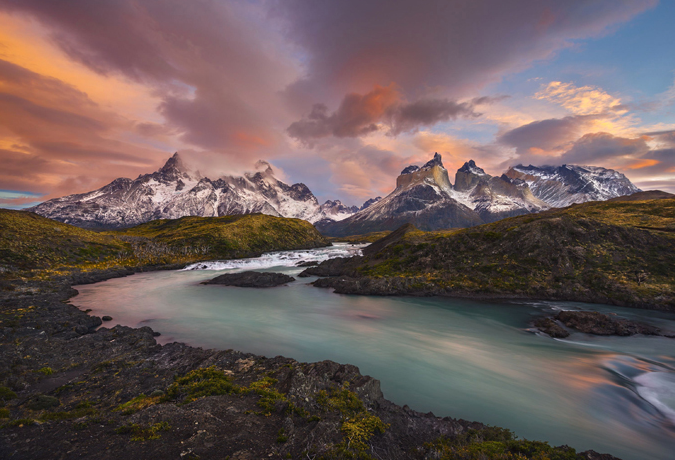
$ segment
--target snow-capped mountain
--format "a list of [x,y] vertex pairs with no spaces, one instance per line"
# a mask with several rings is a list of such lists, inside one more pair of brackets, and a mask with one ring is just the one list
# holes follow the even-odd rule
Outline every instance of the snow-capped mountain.
[[447,171],[443,166],[441,157],[437,152],[432,159],[422,167],[412,165],[405,168],[397,179],[396,188],[386,197],[339,222],[320,222],[316,224],[320,231],[331,236],[342,236],[393,229],[410,222],[423,231],[457,227],[466,227],[492,222],[504,218],[592,200],[604,200],[640,191],[622,174],[606,168],[568,165],[559,167],[513,167],[500,176],[490,176],[471,159],[456,171],[454,187],[450,182]]
[[344,219],[350,216],[359,211],[359,207],[355,206],[348,207],[343,204],[340,200],[328,200],[320,206],[320,210],[324,218],[331,219],[334,221],[339,221]]
[[467,227],[483,223],[482,219],[471,209],[453,198],[453,189],[446,170],[443,166],[440,155],[436,153],[434,158],[421,167],[413,165],[404,169],[397,179],[396,189],[392,193],[342,221],[317,226],[324,233],[331,236],[342,236],[394,229],[406,223],[411,223],[421,230],[433,230],[442,228]]
[[600,167],[571,165],[553,166],[528,166],[518,165],[510,168],[505,174],[509,178],[526,182],[534,195],[552,207],[565,207],[572,204],[590,201],[602,201],[621,196],[629,195],[640,191],[629,179],[617,171]]
[[383,198],[379,196],[378,197],[369,199],[358,209],[359,211],[365,209],[381,200]]
[[549,207],[546,203],[534,196],[525,182],[517,179],[512,179],[505,175],[494,177],[488,174],[481,168],[476,165],[474,161],[470,160],[463,165],[456,173],[453,197],[478,213],[484,222],[493,222],[508,217],[540,211]]
[[338,201],[328,201],[321,206],[308,187],[301,183],[288,185],[274,177],[274,172],[269,164],[261,161],[256,166],[259,171],[241,176],[228,176],[212,180],[187,169],[176,152],[157,172],[140,176],[136,179],[120,178],[95,191],[53,199],[29,209],[43,216],[86,228],[116,228],[132,226],[151,220],[163,218],[173,219],[185,216],[218,216],[238,214],[261,213],[277,216],[298,218],[313,222],[328,218],[335,222],[357,212],[357,207],[348,208]]

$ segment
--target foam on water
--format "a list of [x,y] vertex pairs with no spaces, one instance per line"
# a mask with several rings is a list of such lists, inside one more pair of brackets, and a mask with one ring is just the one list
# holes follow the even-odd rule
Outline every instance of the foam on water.
[[274,267],[292,267],[301,262],[307,262],[312,261],[321,262],[329,259],[341,257],[346,258],[362,254],[361,249],[367,245],[354,245],[346,243],[336,243],[332,246],[323,248],[308,250],[282,251],[266,253],[255,258],[226,260],[203,262],[195,263],[187,266],[182,270],[215,270],[238,269],[244,270],[263,269]]
[[648,372],[634,378],[634,382],[638,384],[636,390],[639,395],[655,407],[675,424],[675,373],[667,372]]

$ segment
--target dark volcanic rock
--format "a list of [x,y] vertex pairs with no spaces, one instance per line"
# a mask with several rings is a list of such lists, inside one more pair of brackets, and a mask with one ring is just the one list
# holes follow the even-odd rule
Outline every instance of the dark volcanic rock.
[[221,275],[211,280],[201,283],[202,284],[214,284],[230,286],[263,288],[266,287],[273,287],[289,283],[296,280],[293,277],[280,273],[247,271],[246,272],[226,274]]
[[306,269],[297,276],[301,277],[318,276],[320,277],[339,276],[345,275],[350,272],[351,267],[355,266],[363,260],[363,256],[354,256],[349,258],[336,258],[327,260],[314,267],[310,267]]
[[571,311],[562,311],[554,317],[544,317],[536,319],[533,324],[541,331],[555,338],[564,338],[570,335],[563,325],[581,332],[589,334],[605,336],[615,335],[620,336],[629,336],[639,334],[669,337],[675,339],[675,335],[664,334],[659,328],[637,322],[631,321],[592,311]]
[[570,334],[566,329],[558,324],[554,319],[546,317],[542,317],[544,318],[539,318],[534,321],[534,326],[538,328],[542,332],[554,338],[567,338]]
[[402,278],[404,277],[359,277],[335,276],[333,277],[317,279],[311,284],[317,287],[333,288],[335,293],[346,294],[370,295],[383,296],[399,295],[422,296],[430,296],[442,294],[442,291],[422,277]]
[[608,336],[608,335],[629,336],[638,334],[664,336],[659,328],[644,324],[614,317],[594,311],[562,311],[556,315],[555,319],[559,321],[566,326],[588,334]]
[[318,265],[320,263],[317,261],[305,261],[301,262],[296,263],[296,267],[310,267]]
[[106,315],[101,317],[102,321],[111,321],[114,319],[110,316]]

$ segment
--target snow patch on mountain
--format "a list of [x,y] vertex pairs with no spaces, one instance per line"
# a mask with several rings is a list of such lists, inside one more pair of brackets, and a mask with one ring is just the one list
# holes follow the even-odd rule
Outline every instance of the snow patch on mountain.
[[573,204],[591,201],[602,201],[621,196],[629,195],[640,191],[625,175],[615,170],[592,166],[569,165],[555,166],[528,166],[518,165],[510,168],[505,174],[509,177],[525,182],[536,197],[544,201],[551,207],[565,207]]

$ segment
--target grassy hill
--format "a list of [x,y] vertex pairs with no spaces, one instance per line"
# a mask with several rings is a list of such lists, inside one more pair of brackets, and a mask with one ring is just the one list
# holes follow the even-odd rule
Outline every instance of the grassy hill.
[[205,254],[210,258],[232,258],[245,257],[270,251],[299,249],[326,246],[328,241],[308,222],[298,219],[281,218],[262,214],[252,214],[220,217],[185,217],[174,220],[161,219],[142,224],[132,228],[106,233],[132,243],[150,240],[157,248],[165,247],[171,253],[200,256]]
[[366,257],[340,268],[340,274],[354,277],[352,281],[338,279],[320,280],[318,285],[335,287],[338,292],[352,293],[433,295],[438,294],[577,300],[649,308],[675,310],[675,198],[658,200],[590,202],[563,209],[505,219],[494,223],[471,228],[438,232],[422,232],[409,229],[398,237],[379,245],[377,251],[366,251]]
[[0,209],[0,271],[40,269],[87,264],[114,258],[119,254],[129,249],[129,245],[113,236],[96,233],[46,218],[30,212]]
[[326,241],[310,223],[297,219],[289,219],[257,214],[253,215],[207,218],[199,217],[189,217],[173,220],[159,220],[121,231],[98,233],[48,219],[29,212],[0,209],[0,276],[6,276],[41,271],[95,270],[121,266],[135,266],[182,263],[219,258],[233,258],[253,256],[268,251],[318,247],[328,245]]

